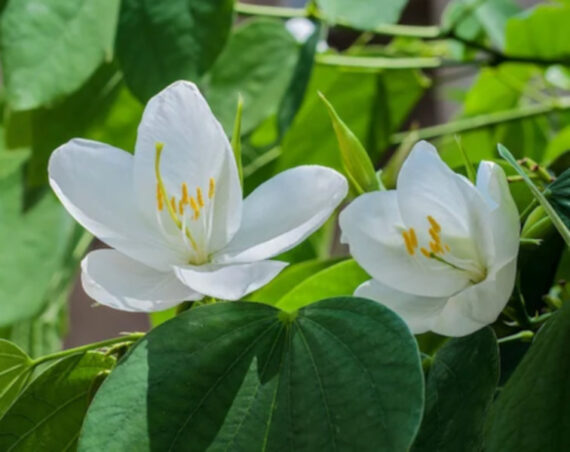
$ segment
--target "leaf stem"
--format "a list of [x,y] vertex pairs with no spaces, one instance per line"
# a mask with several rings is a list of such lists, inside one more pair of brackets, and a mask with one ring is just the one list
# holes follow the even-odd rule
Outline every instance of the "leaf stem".
[[524,330],[512,335],[503,337],[498,339],[497,341],[500,345],[501,344],[518,340],[520,340],[523,342],[530,342],[534,336],[534,332],[529,330]]
[[136,332],[123,336],[105,340],[65,350],[36,358],[31,362],[31,366],[35,367],[46,362],[89,351],[106,347],[125,342],[134,342],[145,336],[145,333],[140,332]]
[[[278,7],[262,5],[248,4],[240,2],[236,2],[234,9],[238,14],[249,16],[258,16],[273,17],[285,19],[302,17],[309,18],[314,18],[322,20],[326,20],[325,16],[315,8],[300,8]],[[437,26],[418,26],[394,24],[381,24],[367,31],[382,35],[407,37],[433,39],[441,35],[441,29]],[[354,28],[350,23],[342,20],[337,20],[334,25],[336,25],[348,28]]]
[[[418,135],[418,140],[426,139],[430,139],[446,135],[450,135],[478,129],[495,125],[501,123],[542,115],[556,111],[570,110],[570,96],[560,98],[554,102],[547,104],[534,104],[514,109],[495,112],[485,114],[462,119],[448,123],[414,130],[414,133]],[[391,144],[395,145],[400,143],[405,139],[409,132],[401,132],[393,135],[390,140]]]

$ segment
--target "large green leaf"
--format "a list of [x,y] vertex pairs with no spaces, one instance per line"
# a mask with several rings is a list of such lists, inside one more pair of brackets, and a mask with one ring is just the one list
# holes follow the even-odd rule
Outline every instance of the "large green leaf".
[[357,287],[365,281],[371,278],[354,260],[350,259],[326,268],[307,278],[294,287],[279,299],[275,305],[282,310],[290,312],[294,311],[308,305],[318,299],[323,298],[343,296],[348,296],[352,295]]
[[500,393],[493,407],[487,425],[486,451],[502,451],[539,452],[545,451],[561,452],[570,450],[570,436],[567,429],[570,424],[570,361],[568,357],[568,345],[570,341],[570,303],[566,303],[561,310],[540,330],[526,355]]
[[380,25],[388,23],[397,23],[404,8],[409,0],[385,0],[381,1],[359,0],[317,0],[318,5],[324,14],[327,20],[333,23],[341,23],[358,29],[367,30],[371,30]]
[[560,175],[548,188],[550,194],[549,199],[550,202],[568,228],[570,228],[570,169],[568,169]]
[[35,451],[56,452],[74,450],[85,413],[91,398],[94,385],[102,373],[112,369],[115,359],[96,352],[89,352],[82,355],[71,356],[56,363],[31,383],[0,420],[0,451]]
[[319,259],[313,259],[288,266],[275,278],[265,286],[249,295],[243,298],[248,301],[257,301],[273,305],[279,301],[283,296],[289,292],[296,286],[308,278],[331,266],[338,262],[338,259],[321,260]]
[[103,61],[111,59],[120,0],[109,0],[98,2],[87,0],[10,0],[2,15],[1,25],[2,33],[2,63],[8,102],[13,109],[26,110],[48,105],[80,88],[94,72]]
[[298,45],[281,21],[260,19],[250,21],[236,29],[230,38],[226,47],[208,74],[207,98],[214,113],[224,127],[227,133],[231,134],[239,94],[243,96],[244,106],[242,124],[242,134],[246,134],[268,117],[275,114],[292,76],[297,56]]
[[35,206],[19,219],[17,224],[0,225],[0,326],[5,326],[32,317],[40,312],[45,302],[45,294],[68,249],[70,238],[74,231],[74,222],[52,194],[47,193]]
[[17,396],[26,383],[32,372],[31,360],[28,355],[15,344],[0,338],[0,419]]
[[120,15],[116,46],[117,54],[128,86],[138,98],[145,102],[152,96],[172,82],[181,79],[198,80],[212,65],[222,50],[229,34],[233,16],[233,0],[177,0],[161,1],[123,0]]
[[541,58],[561,58],[570,56],[570,30],[567,25],[570,20],[570,6],[556,3],[542,4],[508,20],[506,30],[506,44],[505,51],[509,54],[519,56]]
[[468,336],[451,339],[437,352],[429,370],[426,387],[426,407],[420,431],[412,449],[413,452],[457,452],[477,452],[482,450],[485,415],[492,400],[499,377],[499,360],[497,343],[494,332],[488,327]]
[[192,309],[156,328],[135,346],[104,383],[90,407],[80,440],[79,451],[86,452],[104,450],[110,452],[129,450],[220,451],[294,450],[299,452],[320,450],[397,451],[407,450],[419,425],[423,400],[423,380],[416,343],[402,321],[389,310],[372,301],[354,298],[323,300],[290,316],[264,304],[237,302],[215,304]]

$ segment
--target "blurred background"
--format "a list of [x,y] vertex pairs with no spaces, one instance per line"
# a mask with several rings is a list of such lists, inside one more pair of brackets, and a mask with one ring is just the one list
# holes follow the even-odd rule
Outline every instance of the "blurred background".
[[[64,342],[65,347],[71,347],[115,336],[124,331],[146,331],[149,327],[149,320],[146,314],[127,313],[110,309],[103,306],[95,306],[94,302],[85,295],[78,280],[70,296],[70,307],[69,330]],[[449,100],[449,94],[457,87],[465,87],[471,83],[478,69],[477,67],[462,67],[458,69],[450,68],[438,69],[437,83],[426,92],[407,120],[408,124],[417,124],[423,127],[444,122],[456,112],[457,104]],[[407,24],[421,25],[438,24],[445,8],[449,2],[444,0],[410,0],[400,22]],[[331,30],[328,43],[332,47],[343,49],[349,46],[359,35],[355,32],[342,29]],[[243,1],[247,3],[299,7],[304,6],[304,0],[268,1]],[[526,7],[538,2],[531,0],[517,0],[518,5]],[[96,242],[93,247],[103,246]]]

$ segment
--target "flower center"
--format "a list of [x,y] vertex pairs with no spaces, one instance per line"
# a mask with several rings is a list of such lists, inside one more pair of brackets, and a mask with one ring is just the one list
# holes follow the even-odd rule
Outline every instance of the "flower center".
[[437,261],[455,270],[468,273],[471,284],[477,284],[486,278],[487,272],[486,268],[458,259],[454,257],[451,248],[447,243],[443,243],[441,237],[442,227],[430,214],[426,217],[429,224],[428,233],[431,239],[428,244],[428,247],[420,247],[418,241],[416,233],[414,228],[410,228],[401,232],[407,253],[411,256],[415,255],[418,248],[423,257]]
[[172,222],[180,232],[184,242],[188,245],[192,252],[189,263],[194,264],[202,264],[208,261],[207,245],[209,240],[209,232],[211,228],[213,207],[216,188],[214,177],[209,179],[208,191],[206,200],[200,186],[196,187],[195,191],[191,195],[186,182],[181,183],[180,197],[172,196],[167,191],[160,170],[160,162],[164,144],[157,141],[156,146],[155,162],[157,211],[159,215],[159,222],[162,227],[162,213],[166,210]]

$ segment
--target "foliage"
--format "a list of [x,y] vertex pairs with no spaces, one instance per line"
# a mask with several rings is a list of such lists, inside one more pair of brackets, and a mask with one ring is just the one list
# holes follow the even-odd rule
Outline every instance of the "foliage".
[[[312,0],[302,8],[265,6],[229,0],[118,1],[8,0],[0,2],[0,34],[2,71],[0,144],[0,450],[25,451],[219,450],[556,451],[570,449],[566,428],[570,422],[567,346],[570,327],[570,168],[570,2],[546,0],[525,11],[513,0],[452,0],[435,24],[416,26],[401,24],[406,0]],[[400,169],[416,141],[433,140],[447,166],[473,179],[473,169],[486,159],[502,166],[520,214],[521,234],[516,288],[498,319],[471,335],[448,339],[429,333],[414,337],[401,318],[381,304],[352,296],[370,277],[341,245],[336,215],[300,246],[278,257],[291,264],[271,282],[237,302],[204,299],[151,315],[153,328],[147,335],[137,333],[61,352],[68,321],[68,297],[92,237],[72,220],[48,188],[47,163],[54,150],[75,136],[96,140],[133,152],[144,103],[179,78],[197,84],[232,143],[246,195],[279,172],[303,165],[324,165],[343,173],[353,185],[347,203],[363,193],[395,188]],[[438,95],[457,107],[448,123],[435,124],[434,115],[417,113]]]

